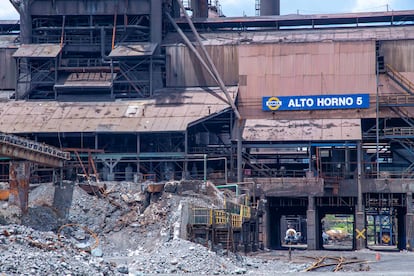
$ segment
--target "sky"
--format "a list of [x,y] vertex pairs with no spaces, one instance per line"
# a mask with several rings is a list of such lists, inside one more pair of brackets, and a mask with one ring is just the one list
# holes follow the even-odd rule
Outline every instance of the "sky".
[[[280,0],[281,11],[281,15],[290,14],[311,14],[334,13],[361,12],[378,11],[395,10],[414,10],[414,0]],[[255,0],[219,0],[223,12],[227,17],[236,16],[255,16]],[[0,0],[0,20],[17,19],[20,17],[8,0]]]

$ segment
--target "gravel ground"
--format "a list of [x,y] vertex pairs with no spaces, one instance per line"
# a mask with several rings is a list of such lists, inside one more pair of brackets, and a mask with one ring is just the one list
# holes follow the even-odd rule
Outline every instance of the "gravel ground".
[[[90,195],[78,186],[74,186],[73,197],[64,222],[75,224],[59,232],[63,237],[59,240],[57,231],[63,222],[53,205],[55,185],[43,184],[32,191],[29,198],[29,213],[22,217],[16,209],[4,202],[0,204],[0,225],[0,236],[0,274],[11,275],[125,275],[171,274],[206,275],[231,275],[244,274],[255,275],[296,274],[310,266],[314,260],[310,257],[338,255],[338,252],[293,250],[291,259],[288,258],[288,251],[262,251],[243,255],[220,250],[214,252],[203,246],[180,238],[181,207],[192,203],[202,207],[211,206],[223,199],[187,191],[180,195],[168,193],[159,194],[149,197],[136,184],[125,182],[110,182],[105,184],[108,192],[106,196]],[[350,266],[345,269],[348,273],[379,273],[396,271],[404,272],[413,270],[410,259],[414,257],[411,252],[389,254],[383,252],[381,262],[375,261],[375,253],[367,250],[358,252],[341,252],[342,257],[366,260],[366,264]],[[24,225],[12,224],[19,219]],[[329,269],[324,269],[322,273],[328,273]],[[404,265],[397,265],[404,260]]]
[[115,267],[101,258],[94,257],[90,254],[75,247],[74,244],[59,241],[57,235],[52,232],[43,232],[35,230],[25,226],[17,225],[7,225],[5,226],[0,226],[0,272],[6,275],[111,275],[115,274]]

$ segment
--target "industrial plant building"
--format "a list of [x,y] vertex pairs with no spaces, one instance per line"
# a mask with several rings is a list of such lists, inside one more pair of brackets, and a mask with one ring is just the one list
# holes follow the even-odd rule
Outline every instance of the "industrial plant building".
[[[351,242],[348,249],[358,249],[380,244],[409,250],[414,242],[414,216],[413,212],[414,140],[414,10],[406,11],[319,15],[279,15],[279,1],[257,1],[258,16],[230,18],[223,16],[216,1],[196,0],[180,2],[173,0],[33,0],[29,6],[14,5],[21,15],[20,22],[0,21],[0,131],[27,138],[63,149],[68,149],[86,164],[94,164],[92,170],[103,180],[161,181],[187,179],[207,179],[218,185],[232,184],[249,194],[253,206],[262,205],[265,214],[258,221],[258,239],[263,246],[274,249],[282,247],[286,223],[295,224],[309,250],[323,249],[324,218],[328,216],[345,217],[350,221]],[[70,179],[79,173],[78,162],[67,162],[61,173],[63,178]],[[39,178],[47,176],[48,168],[37,166],[35,172]],[[7,175],[8,163],[4,162],[1,171]]]

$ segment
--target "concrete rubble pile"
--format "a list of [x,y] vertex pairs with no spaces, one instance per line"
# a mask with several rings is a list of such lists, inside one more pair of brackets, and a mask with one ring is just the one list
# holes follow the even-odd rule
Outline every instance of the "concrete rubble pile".
[[101,258],[97,258],[86,252],[78,249],[72,244],[68,242],[59,241],[56,233],[36,231],[31,228],[19,225],[8,225],[4,226],[0,226],[0,273],[7,275],[104,275],[113,274],[115,268],[108,262]]
[[144,248],[139,248],[129,253],[132,258],[132,261],[129,267],[129,271],[135,275],[156,273],[163,274],[175,274],[192,273],[192,275],[248,274],[256,274],[276,272],[296,272],[304,269],[306,265],[288,264],[276,261],[270,261],[241,256],[242,255],[224,251],[214,252],[199,244],[195,244],[188,241],[177,238],[164,243],[154,250],[150,251]]
[[[261,260],[221,250],[212,251],[208,248],[182,239],[183,226],[181,222],[183,206],[193,205],[205,207],[214,205],[221,198],[194,191],[181,191],[177,193],[177,189],[167,185],[169,192],[148,193],[138,184],[127,182],[107,182],[96,184],[105,189],[88,193],[77,184],[65,185],[74,191],[63,219],[53,203],[55,190],[59,185],[43,184],[31,191],[29,198],[29,210],[28,215],[10,214],[13,207],[4,202],[0,211],[0,224],[6,224],[0,228],[0,245],[2,253],[0,257],[0,272],[9,275],[25,273],[34,274],[73,274],[96,275],[131,274],[129,275],[190,273],[201,274],[251,274],[275,271],[282,272],[300,271],[304,269],[303,265],[285,263],[275,260]],[[26,225],[9,224],[18,222]]]

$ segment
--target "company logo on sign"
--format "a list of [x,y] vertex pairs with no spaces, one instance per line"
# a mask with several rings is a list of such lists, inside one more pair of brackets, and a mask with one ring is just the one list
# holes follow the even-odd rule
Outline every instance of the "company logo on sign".
[[299,96],[263,97],[262,102],[262,107],[264,111],[271,111],[294,110],[315,110],[338,109],[348,109],[365,108],[369,108],[369,94],[350,94],[346,95],[325,95],[303,96]]
[[268,108],[273,111],[274,111],[278,109],[279,109],[282,104],[282,102],[278,99],[280,98],[274,97],[270,97],[266,102],[267,109]]

